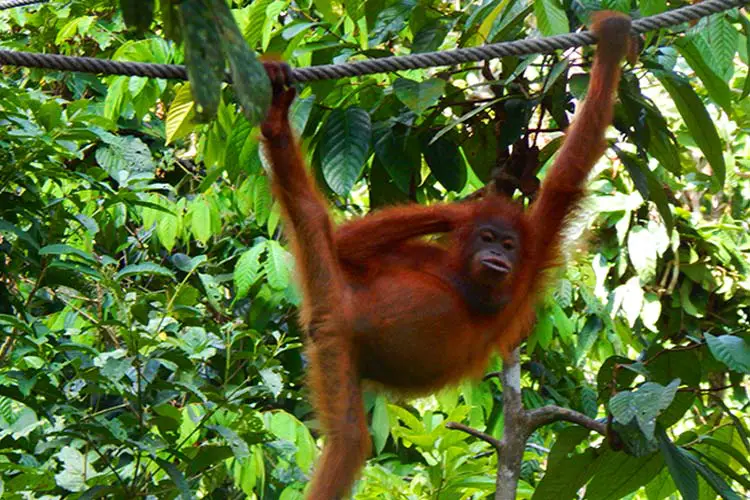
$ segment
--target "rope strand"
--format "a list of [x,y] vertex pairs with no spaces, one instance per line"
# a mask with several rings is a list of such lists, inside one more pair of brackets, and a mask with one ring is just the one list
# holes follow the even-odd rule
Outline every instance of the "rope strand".
[[[343,78],[403,70],[452,65],[504,57],[545,53],[593,44],[597,40],[589,30],[580,32],[541,38],[535,38],[491,44],[485,46],[389,57],[337,64],[332,64],[292,69],[292,81],[299,82]],[[116,61],[89,57],[80,57],[5,50],[0,50],[0,65],[5,65],[111,75],[142,76],[156,78],[187,80],[187,72],[184,66],[178,65]],[[695,20],[720,12],[744,5],[750,0],[705,0],[706,1],[633,21],[633,32],[642,33]],[[30,0],[10,0],[4,3],[19,2],[37,3]]]
[[4,1],[0,1],[0,10],[4,10],[12,8],[31,5],[41,3],[45,3],[49,0],[6,0]]

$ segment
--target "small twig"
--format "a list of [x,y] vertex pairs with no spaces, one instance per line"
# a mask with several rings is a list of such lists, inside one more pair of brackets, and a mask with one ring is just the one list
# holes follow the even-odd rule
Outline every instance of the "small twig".
[[534,443],[526,443],[526,447],[531,448],[540,452],[545,453],[549,453],[550,449]]
[[706,389],[695,387],[687,387],[679,388],[677,392],[690,392],[698,394],[705,393],[719,392],[730,389],[734,386],[731,385],[724,386],[712,388],[706,388]]

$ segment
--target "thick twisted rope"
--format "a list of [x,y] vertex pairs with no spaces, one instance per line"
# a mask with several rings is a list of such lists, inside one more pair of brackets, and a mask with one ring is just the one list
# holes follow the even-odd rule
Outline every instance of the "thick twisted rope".
[[12,8],[24,6],[31,5],[39,3],[45,3],[49,0],[5,0],[0,2],[0,10],[4,10]]
[[[595,43],[596,38],[589,30],[577,33],[491,44],[477,47],[382,58],[338,64],[324,65],[293,69],[292,81],[302,82],[358,76],[402,70],[454,65],[514,55],[528,55],[578,47]],[[16,51],[0,50],[0,65],[8,65],[112,75],[142,76],[157,78],[187,80],[187,72],[184,66],[174,65],[115,61],[88,57],[77,57]],[[680,24],[744,5],[750,0],[706,0],[700,3],[633,21],[633,32],[640,33]]]

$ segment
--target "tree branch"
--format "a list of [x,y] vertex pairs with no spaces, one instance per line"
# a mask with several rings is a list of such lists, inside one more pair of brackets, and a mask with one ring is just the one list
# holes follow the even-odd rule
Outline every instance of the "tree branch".
[[533,410],[527,412],[528,429],[530,433],[538,428],[551,423],[559,421],[566,421],[574,423],[603,435],[606,435],[606,424],[591,418],[577,411],[553,405],[543,407]]
[[447,428],[464,432],[470,435],[488,443],[495,449],[497,453],[501,453],[502,449],[502,445],[501,441],[483,432],[460,423],[451,421],[446,423]]

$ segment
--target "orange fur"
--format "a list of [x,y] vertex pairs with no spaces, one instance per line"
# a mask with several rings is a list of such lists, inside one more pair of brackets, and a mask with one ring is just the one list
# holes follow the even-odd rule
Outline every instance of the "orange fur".
[[[284,88],[283,68],[277,63],[266,66],[275,85],[272,109],[262,128],[273,169],[273,190],[280,202],[296,260],[304,299],[300,318],[309,335],[307,350],[310,360],[309,383],[327,442],[309,491],[311,500],[328,500],[345,496],[369,453],[370,443],[362,401],[361,380],[372,380],[388,388],[408,394],[425,393],[481,372],[494,349],[507,356],[530,331],[538,295],[545,285],[546,270],[558,263],[561,233],[567,217],[581,199],[587,175],[604,150],[604,133],[612,118],[614,94],[620,75],[619,63],[629,48],[630,19],[617,13],[598,14],[593,27],[600,39],[587,98],[571,127],[556,162],[546,178],[536,201],[528,211],[499,195],[472,202],[427,206],[392,207],[334,229],[323,199],[305,167],[286,115],[295,91]],[[507,280],[473,289],[476,279],[466,271],[470,239],[481,223],[508,228],[520,241],[519,261]],[[475,296],[477,288],[488,293],[490,308],[478,313],[471,307],[485,298]],[[448,233],[448,245],[424,242],[421,235]]]

